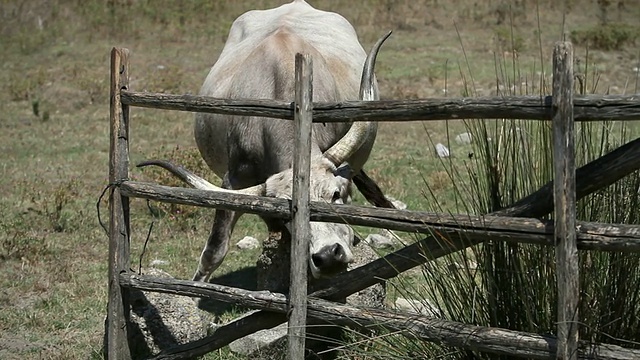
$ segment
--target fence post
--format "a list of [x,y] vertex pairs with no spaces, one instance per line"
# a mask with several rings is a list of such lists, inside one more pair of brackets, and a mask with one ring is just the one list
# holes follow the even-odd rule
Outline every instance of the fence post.
[[309,256],[310,217],[309,202],[310,163],[312,120],[312,59],[310,55],[297,53],[295,59],[295,103],[294,118],[295,154],[293,164],[292,217],[293,217],[291,263],[289,298],[289,311],[290,315],[288,333],[289,360],[298,360],[304,358],[307,307],[307,276]]
[[128,106],[121,103],[120,90],[128,88],[129,80],[129,53],[127,49],[113,48],[111,52],[110,120],[110,147],[109,180],[112,189],[109,199],[110,222],[109,229],[109,258],[108,309],[106,331],[106,354],[109,359],[132,359],[128,343],[129,303],[129,289],[120,286],[119,279],[120,272],[129,271],[130,255],[130,248],[129,199],[121,195],[117,182],[128,179],[129,153],[128,137],[129,133],[129,111]]
[[577,359],[578,353],[578,311],[579,289],[579,261],[576,240],[576,195],[573,102],[574,85],[573,76],[573,50],[570,42],[557,42],[554,48],[553,59],[553,150],[554,168],[555,238],[558,296],[558,320],[557,329],[558,343],[556,357],[560,359]]

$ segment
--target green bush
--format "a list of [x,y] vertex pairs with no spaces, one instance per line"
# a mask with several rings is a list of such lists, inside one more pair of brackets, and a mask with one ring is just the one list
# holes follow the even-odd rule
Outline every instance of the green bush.
[[634,45],[640,33],[640,28],[624,24],[606,24],[586,29],[571,31],[571,39],[575,44],[603,50],[618,50],[627,45]]

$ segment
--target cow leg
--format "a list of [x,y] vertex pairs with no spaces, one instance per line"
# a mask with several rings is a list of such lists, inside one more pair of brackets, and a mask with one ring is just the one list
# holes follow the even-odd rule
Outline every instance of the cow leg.
[[[228,251],[230,238],[237,221],[242,214],[238,212],[219,209],[216,209],[212,229],[206,244],[201,254],[199,262],[198,268],[193,277],[193,281],[207,281],[211,275],[220,265],[224,259]],[[224,175],[222,187],[227,189],[232,188],[228,175]]]
[[201,254],[198,268],[193,277],[193,281],[207,281],[211,274],[217,269],[224,259],[228,251],[231,233],[241,213],[233,211],[221,210],[216,210],[211,232],[206,244]]

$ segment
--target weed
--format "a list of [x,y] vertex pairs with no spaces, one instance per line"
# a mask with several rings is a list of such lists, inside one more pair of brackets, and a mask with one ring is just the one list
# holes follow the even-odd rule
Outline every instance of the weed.
[[48,219],[53,230],[57,232],[66,232],[74,230],[77,226],[74,222],[77,216],[82,214],[76,214],[68,208],[70,204],[74,202],[76,197],[79,195],[77,190],[78,184],[77,179],[71,179],[55,188],[51,196],[42,197],[42,205],[45,215]]
[[35,107],[33,103],[32,104],[34,114],[39,111],[38,105],[39,105],[36,95],[40,92],[41,88],[47,80],[46,74],[44,68],[39,68],[35,69],[32,69],[24,73],[16,70],[9,72],[9,75],[7,87],[9,94],[10,101],[24,101],[32,99],[35,103]]
[[39,261],[44,257],[50,254],[50,246],[46,239],[46,235],[38,235],[32,234],[25,230],[18,230],[14,228],[15,224],[10,224],[13,226],[1,226],[2,231],[7,231],[8,233],[4,238],[0,244],[1,245],[0,258],[2,260],[15,260],[31,262]]
[[517,34],[513,34],[513,28],[508,27],[504,26],[497,26],[494,31],[494,36],[495,42],[499,51],[504,52],[523,53],[526,49],[525,42],[523,37]]

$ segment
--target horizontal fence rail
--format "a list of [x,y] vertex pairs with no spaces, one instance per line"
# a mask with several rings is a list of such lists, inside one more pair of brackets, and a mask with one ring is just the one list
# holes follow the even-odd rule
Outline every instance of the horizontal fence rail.
[[[552,96],[520,96],[511,97],[439,99],[364,101],[352,101],[336,103],[313,103],[313,122],[388,121],[418,121],[460,119],[499,119],[508,118],[528,120],[552,120]],[[203,96],[137,92],[121,90],[122,103],[126,105],[158,109],[225,114],[229,115],[258,116],[293,120],[293,103],[274,100],[244,100],[222,99]],[[600,96],[591,95],[574,97],[574,121],[635,120],[640,120],[640,95],[618,96]]]
[[[311,220],[342,223],[421,233],[446,232],[472,236],[477,240],[501,240],[511,242],[521,242],[545,245],[553,245],[553,222],[538,219],[440,214],[418,211],[390,209],[348,205],[333,205],[320,202],[311,202]],[[120,186],[122,194],[126,196],[162,201],[180,204],[239,211],[254,214],[268,214],[272,218],[291,219],[291,204],[289,200],[255,196],[168,186],[130,181],[125,181]],[[621,251],[640,251],[640,226],[631,225],[578,222],[577,229],[579,249],[586,250]],[[448,236],[443,234],[444,240]]]
[[[311,297],[308,298],[308,317],[338,325],[350,326],[368,330],[384,328],[413,338],[490,353],[521,357],[547,359],[555,355],[557,340],[553,337],[512,330],[471,325],[425,316],[371,308],[364,309]],[[215,284],[124,273],[120,275],[120,286],[142,290],[194,297],[204,297],[241,306],[277,312],[283,314],[288,312],[288,301],[285,295],[268,291],[251,291]],[[580,358],[591,357],[601,359],[640,359],[640,350],[628,349],[619,346],[606,344],[586,344],[581,345]]]

